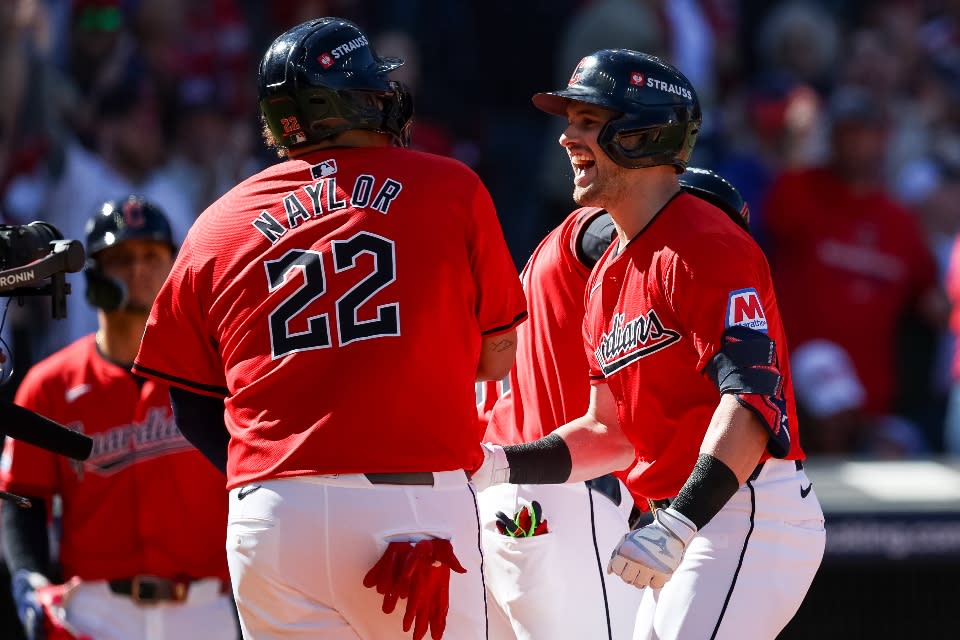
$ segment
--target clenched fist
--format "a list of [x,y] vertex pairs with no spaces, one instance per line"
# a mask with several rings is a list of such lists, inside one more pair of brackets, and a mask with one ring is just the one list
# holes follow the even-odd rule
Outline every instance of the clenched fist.
[[688,543],[697,532],[696,526],[679,512],[671,508],[657,509],[654,515],[654,520],[651,524],[626,534],[614,550],[606,571],[620,576],[626,582],[640,588],[646,587],[661,588],[670,578],[680,563]]

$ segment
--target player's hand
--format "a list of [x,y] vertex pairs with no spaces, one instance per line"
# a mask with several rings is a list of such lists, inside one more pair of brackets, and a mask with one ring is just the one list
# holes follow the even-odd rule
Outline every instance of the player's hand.
[[671,577],[681,561],[687,545],[697,532],[696,526],[680,513],[672,508],[657,509],[651,524],[626,534],[614,550],[606,571],[619,576],[626,582],[640,588],[648,587],[661,588]]
[[478,492],[492,485],[509,482],[510,470],[505,451],[502,446],[489,443],[480,443],[484,456],[483,464],[472,474],[470,479]]
[[18,615],[24,628],[27,640],[46,640],[46,635],[43,606],[38,599],[36,590],[49,585],[49,580],[41,574],[24,569],[18,569],[12,579],[11,589]]
[[408,599],[403,621],[403,631],[409,631],[413,626],[413,640],[421,640],[429,628],[432,640],[440,640],[444,633],[449,605],[449,583],[451,571],[466,573],[466,569],[460,564],[453,551],[450,541],[443,539],[431,539],[418,542],[410,559],[409,571],[404,572],[404,577],[409,577],[409,581],[403,581],[405,587],[409,587],[407,594]]

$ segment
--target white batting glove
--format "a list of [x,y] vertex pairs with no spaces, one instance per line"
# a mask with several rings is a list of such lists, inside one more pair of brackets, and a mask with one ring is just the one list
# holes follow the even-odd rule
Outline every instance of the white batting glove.
[[478,492],[492,485],[509,482],[510,470],[505,452],[502,446],[489,443],[480,443],[484,456],[484,460],[480,467],[472,474],[471,480]]
[[697,532],[697,527],[687,518],[672,508],[656,509],[653,523],[626,534],[614,550],[607,569],[608,573],[616,574],[627,583],[640,588],[648,587],[661,588],[671,577],[681,561],[687,545]]

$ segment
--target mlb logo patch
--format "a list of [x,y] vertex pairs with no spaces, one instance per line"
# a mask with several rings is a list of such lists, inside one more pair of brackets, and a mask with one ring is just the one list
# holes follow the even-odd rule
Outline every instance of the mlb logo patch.
[[643,86],[645,78],[644,74],[640,72],[635,71],[630,73],[630,84],[634,86]]
[[748,288],[729,292],[725,323],[725,327],[742,326],[766,333],[768,329],[767,319],[758,294],[755,288]]
[[323,53],[316,58],[321,65],[324,69],[328,69],[334,64],[335,60],[333,56],[329,53]]
[[311,174],[314,179],[319,179],[327,177],[337,172],[337,165],[335,159],[328,159],[311,167]]

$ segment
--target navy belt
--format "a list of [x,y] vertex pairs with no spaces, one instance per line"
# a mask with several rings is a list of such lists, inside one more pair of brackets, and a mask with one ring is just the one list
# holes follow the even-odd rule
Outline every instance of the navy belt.
[[[756,467],[749,478],[750,481],[755,481],[763,469],[764,463],[759,463]],[[801,460],[795,460],[795,466],[797,472],[803,469],[803,465]]]
[[410,472],[408,473],[366,473],[364,474],[372,484],[412,485],[434,486],[434,477],[432,472]]
[[[667,498],[658,500],[648,499],[648,504],[653,512],[657,509],[669,507],[673,498]],[[751,474],[748,481],[754,481],[758,478],[764,467],[764,463],[759,463]],[[795,467],[798,472],[804,468],[801,460],[795,460]]]
[[602,494],[612,501],[616,506],[620,506],[622,499],[619,480],[614,476],[609,474],[585,481],[585,483],[589,488]]

